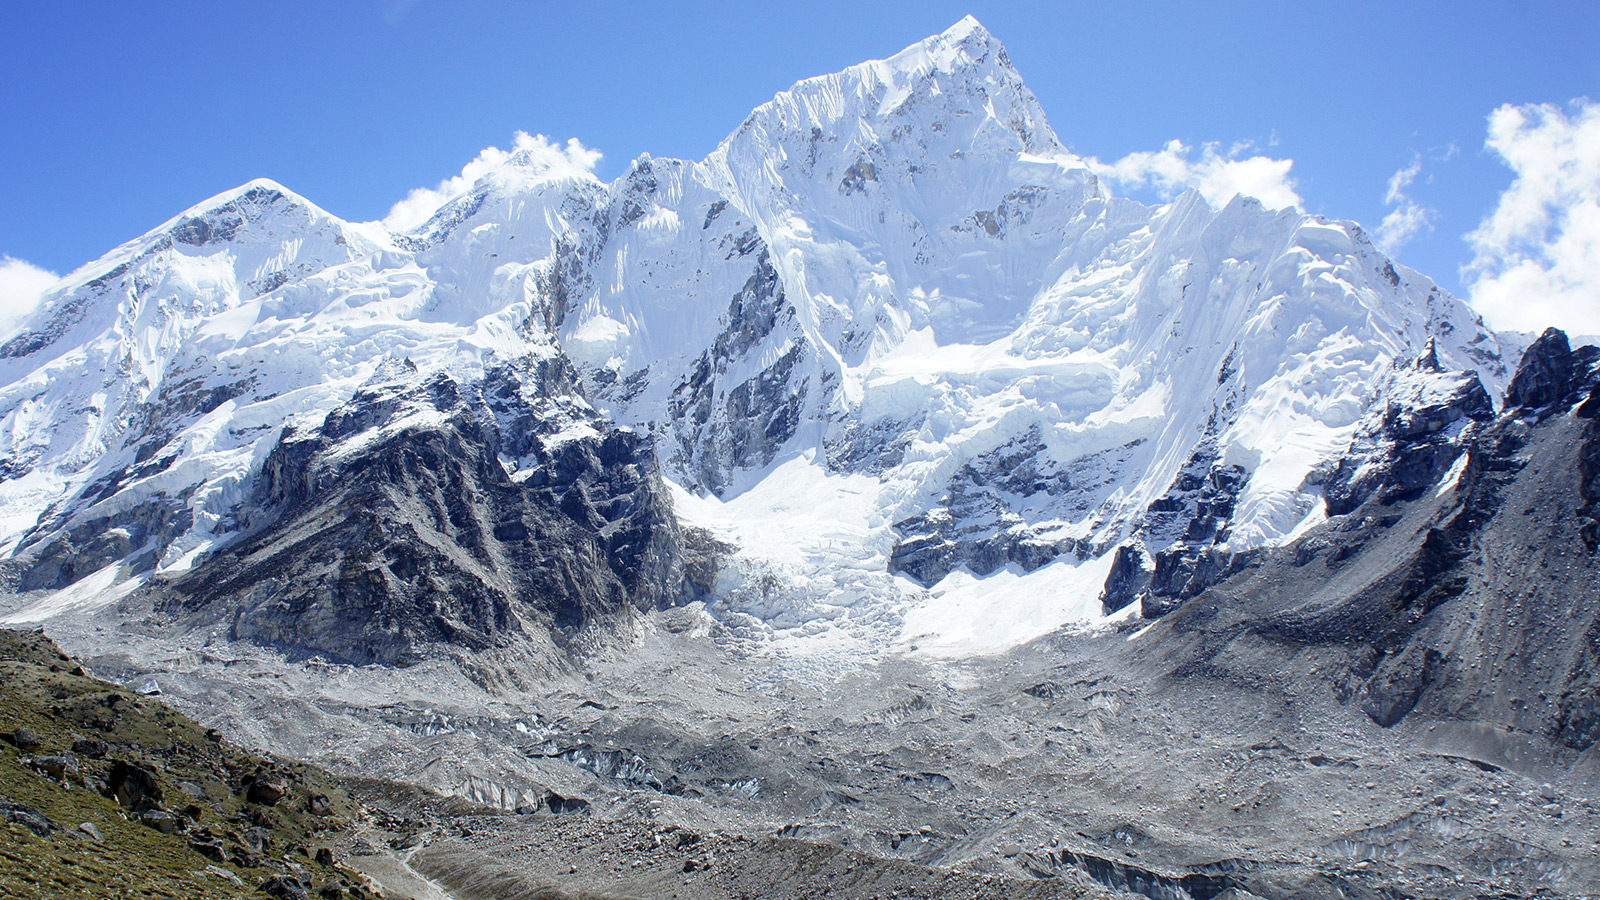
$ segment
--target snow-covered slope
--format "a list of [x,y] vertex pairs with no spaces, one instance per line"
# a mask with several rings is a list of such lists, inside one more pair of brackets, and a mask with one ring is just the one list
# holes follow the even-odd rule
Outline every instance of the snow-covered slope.
[[1289,540],[1325,517],[1321,486],[1393,383],[1392,363],[1428,353],[1440,370],[1472,374],[1496,397],[1509,375],[1495,338],[1465,305],[1376,250],[1359,227],[1239,198],[1216,210],[1193,192],[1157,208],[1114,197],[1056,136],[998,42],[972,18],[893,57],[802,82],[757,109],[703,162],[640,157],[611,185],[539,152],[519,151],[409,234],[342,222],[270,182],[256,182],[205,203],[65,279],[19,336],[0,348],[0,540],[22,589],[60,589],[111,563],[137,573],[188,569],[260,523],[240,514],[282,435],[316,432],[365,385],[437,377],[479,386],[507,365],[522,373],[511,406],[495,406],[501,463],[511,474],[542,463],[561,442],[618,427],[648,434],[681,516],[737,548],[723,566],[714,611],[802,643],[842,633],[954,652],[986,651],[1098,614],[1108,573],[1158,559],[1216,557]]

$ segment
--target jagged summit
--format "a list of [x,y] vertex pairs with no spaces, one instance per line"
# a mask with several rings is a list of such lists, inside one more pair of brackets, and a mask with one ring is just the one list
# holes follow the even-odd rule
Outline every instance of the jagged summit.
[[283,226],[273,220],[290,219],[293,227],[346,227],[347,223],[295,192],[268,178],[257,178],[199,202],[114,251],[92,266],[70,274],[63,284],[85,281],[83,276],[113,260],[120,262],[168,248],[171,242],[197,248],[214,241],[230,241],[244,233],[267,231]]
[[249,198],[261,203],[272,204],[283,204],[304,207],[321,216],[332,217],[309,200],[271,179],[262,177],[250,180],[236,187],[219,193],[191,207],[173,219],[153,231],[167,231],[173,223],[188,218],[204,216],[234,204],[241,199]]
[[1022,151],[1043,156],[1066,154],[1033,96],[998,41],[970,15],[943,33],[925,39],[886,59],[866,62],[829,75],[802,80],[753,112],[724,143],[724,147],[746,140],[784,142],[781,136],[794,131],[802,141],[811,138],[811,128],[819,128],[831,139],[867,144],[892,137],[896,143],[913,144],[937,140],[937,132],[954,127],[955,133],[939,144],[949,144],[945,152],[981,150],[959,144],[975,137],[983,141],[986,129],[995,129],[986,140],[1002,140]]
[[968,15],[940,34],[928,37],[883,60],[864,63],[847,71],[870,70],[878,73],[891,72],[914,79],[938,75],[956,75],[971,81],[982,81],[997,86],[1012,87],[1021,84],[1021,77],[1007,55],[1003,44],[973,16]]
[[938,39],[959,42],[970,40],[980,42],[984,44],[998,46],[999,42],[985,26],[972,14],[967,14],[939,35]]
[[[24,333],[49,328],[57,315],[60,298],[115,277],[122,270],[140,260],[171,249],[174,243],[197,248],[209,242],[231,240],[241,232],[266,224],[266,219],[286,216],[294,220],[286,230],[299,231],[322,224],[343,227],[345,223],[274,181],[259,178],[218,194],[193,206],[140,236],[127,242],[95,261],[82,266],[65,276],[48,292],[40,306],[22,327]],[[19,347],[33,342],[24,340]]]

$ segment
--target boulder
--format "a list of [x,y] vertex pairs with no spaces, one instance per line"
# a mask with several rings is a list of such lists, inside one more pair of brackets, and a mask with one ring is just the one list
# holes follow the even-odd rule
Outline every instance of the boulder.
[[310,895],[305,884],[295,877],[284,875],[270,877],[262,884],[260,891],[270,896],[281,898],[285,900],[310,900]]
[[122,760],[114,760],[108,775],[106,793],[126,808],[134,810],[153,808],[165,800],[164,791],[154,773],[134,763]]
[[54,826],[43,812],[33,807],[18,803],[3,795],[0,795],[0,819],[21,825],[41,837],[47,837]]
[[37,771],[59,780],[74,778],[80,773],[79,761],[71,753],[65,754],[38,756],[24,758],[24,764]]
[[5,736],[8,741],[24,752],[31,752],[39,749],[42,745],[42,741],[34,731],[25,726],[20,726]]
[[183,829],[179,818],[166,811],[157,809],[146,810],[139,818],[141,823],[164,834],[173,834]]
[[250,783],[247,790],[247,801],[254,803],[269,806],[275,805],[288,794],[288,787],[282,783],[270,781],[258,778]]
[[219,863],[227,861],[227,855],[221,842],[215,839],[205,840],[192,839],[187,843],[191,849],[205,857]]

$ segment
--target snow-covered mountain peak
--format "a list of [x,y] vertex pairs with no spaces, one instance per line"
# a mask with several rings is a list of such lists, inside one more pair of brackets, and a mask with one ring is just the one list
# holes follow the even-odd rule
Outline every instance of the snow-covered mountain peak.
[[[63,352],[69,353],[110,334],[129,345],[138,344],[159,356],[201,319],[305,277],[374,252],[380,245],[369,229],[347,223],[270,179],[257,179],[203,201],[63,278],[48,294],[17,335],[0,348],[0,385],[6,385]],[[151,325],[166,333],[159,339],[149,332]],[[125,366],[112,369],[125,376]]]
[[870,151],[875,144],[894,143],[903,152],[921,156],[985,153],[993,143],[996,150],[1053,157],[1069,155],[1049,127],[1042,109],[996,39],[970,16],[943,33],[925,39],[886,59],[869,61],[832,74],[803,80],[756,109],[718,151],[736,153],[743,142],[779,152],[810,171],[827,152],[818,142],[843,143],[847,150]]
[[970,19],[888,58],[799,82],[759,108],[705,160],[697,177],[755,225],[789,296],[798,299],[798,322],[810,343],[848,368],[891,351],[911,331],[933,327],[939,344],[986,342],[1014,329],[1044,273],[1039,254],[1058,242],[1085,202],[1104,196],[1094,174],[1058,142],[1038,104],[999,45],[975,20]]
[[871,72],[884,82],[925,90],[947,88],[960,81],[981,84],[993,93],[1024,90],[1021,77],[1009,58],[1002,44],[970,14],[942,33],[927,38],[884,60],[865,63],[846,71]]
[[[396,246],[407,251],[422,251],[439,243],[464,226],[480,240],[487,238],[504,244],[521,230],[524,240],[512,257],[528,263],[539,257],[529,255],[549,246],[539,236],[561,228],[544,220],[548,217],[586,216],[605,193],[606,187],[592,171],[601,154],[582,147],[574,138],[561,147],[542,136],[518,132],[513,149],[477,173],[475,180],[463,185],[464,177],[445,182],[456,189],[427,219],[411,229],[391,235]],[[509,246],[499,246],[484,251],[484,258],[500,259]],[[501,152],[490,148],[467,168],[471,171],[490,154]]]
[[967,43],[1002,49],[999,42],[975,16],[968,14],[940,34],[927,39],[922,43],[963,44]]
[[307,199],[272,179],[262,177],[250,180],[234,188],[221,192],[194,205],[157,230],[165,230],[173,222],[209,215],[245,199],[264,205],[282,204],[306,208],[321,216],[329,215]]
[[125,247],[145,251],[166,249],[174,243],[193,249],[187,252],[200,253],[231,243],[236,254],[249,254],[247,248],[303,239],[311,233],[338,247],[354,240],[352,257],[375,249],[371,240],[357,227],[324,210],[309,200],[271,179],[257,178],[198,203]]
[[226,243],[252,243],[275,234],[298,234],[303,231],[344,230],[350,225],[272,179],[258,178],[203,200],[157,226],[65,276],[57,286],[58,291],[67,292],[80,287],[137,258],[170,249],[175,243],[193,249],[187,252],[200,252],[205,246]]

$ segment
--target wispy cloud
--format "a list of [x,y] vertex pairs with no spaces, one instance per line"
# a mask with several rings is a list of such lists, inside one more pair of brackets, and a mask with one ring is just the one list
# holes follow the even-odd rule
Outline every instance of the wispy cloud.
[[1419,234],[1432,231],[1435,211],[1422,205],[1409,195],[1409,189],[1423,170],[1423,160],[1421,154],[1415,154],[1411,164],[1395,172],[1389,180],[1384,200],[1386,204],[1392,208],[1380,223],[1375,235],[1376,244],[1388,254],[1394,255],[1407,243]]
[[556,144],[543,135],[530,135],[519,131],[514,136],[511,149],[485,148],[455,176],[445,179],[433,188],[416,188],[393,207],[382,223],[392,231],[407,231],[424,223],[444,204],[470,190],[478,180],[516,158],[517,164],[550,176],[590,176],[602,155],[599,151],[584,147],[576,138],[570,139],[564,145]]
[[384,7],[384,17],[387,25],[396,26],[408,16],[412,10],[420,4],[422,0],[386,0]]
[[1239,194],[1256,198],[1270,208],[1300,207],[1302,202],[1290,173],[1294,160],[1247,154],[1256,148],[1248,142],[1237,143],[1224,152],[1218,142],[1206,143],[1197,148],[1172,139],[1160,151],[1137,151],[1109,164],[1090,157],[1087,162],[1097,175],[1113,182],[1122,190],[1154,189],[1160,196],[1169,199],[1184,190],[1195,189],[1213,206],[1222,206]]
[[27,316],[37,308],[44,292],[59,280],[59,276],[55,273],[22,260],[6,256],[0,258],[0,340],[9,337]]
[[1512,184],[1502,193],[1494,210],[1466,238],[1475,256],[1462,271],[1474,305],[1495,328],[1536,331],[1553,324],[1583,334],[1600,334],[1600,103],[1580,98],[1563,108],[1554,104],[1502,105],[1489,116],[1486,146],[1514,172]]

